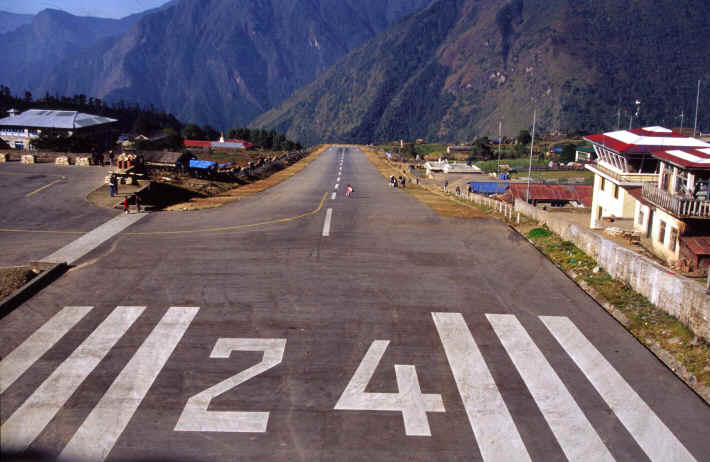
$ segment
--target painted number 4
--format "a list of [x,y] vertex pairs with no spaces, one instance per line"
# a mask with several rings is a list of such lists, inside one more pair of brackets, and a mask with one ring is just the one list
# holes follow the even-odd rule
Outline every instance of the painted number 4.
[[335,410],[373,411],[394,411],[401,412],[404,422],[405,434],[409,436],[432,436],[426,412],[446,412],[440,394],[422,394],[414,365],[395,365],[395,371],[398,393],[370,393],[365,391],[389,344],[389,340],[374,340],[340,398],[335,406]]

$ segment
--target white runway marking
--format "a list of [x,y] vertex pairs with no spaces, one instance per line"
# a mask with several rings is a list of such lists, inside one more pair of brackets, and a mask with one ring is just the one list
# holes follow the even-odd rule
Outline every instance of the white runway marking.
[[31,444],[87,377],[140,315],[146,307],[117,307],[92,333],[35,391],[0,428],[2,447],[6,450],[23,451]]
[[330,230],[332,215],[332,208],[328,208],[326,212],[326,215],[323,227],[322,234],[323,237],[327,237],[330,236]]
[[339,187],[339,183],[338,183],[336,184],[335,184],[334,188],[336,191]]
[[658,417],[604,357],[567,317],[540,316],[541,320],[567,353],[582,371],[646,454],[653,461],[695,461],[695,459]]
[[0,361],[0,393],[2,393],[11,385],[52,347],[94,307],[65,307],[51,318],[13,351]]
[[440,337],[451,369],[464,405],[479,448],[484,461],[531,461],[530,457],[482,355],[461,313],[431,313]]
[[488,314],[486,316],[537,404],[569,461],[582,461],[586,460],[603,461],[614,461],[614,459],[561,380],[515,316]]
[[404,422],[405,434],[409,436],[432,436],[428,421],[427,412],[446,412],[440,394],[422,394],[415,367],[411,365],[395,365],[395,373],[398,389],[398,393],[373,393],[365,391],[389,344],[389,340],[374,340],[335,406],[335,410],[374,411],[394,411],[401,412]]
[[338,176],[336,181],[339,182],[340,182],[341,178],[341,176]]
[[188,401],[175,427],[174,431],[217,432],[231,432],[264,433],[267,429],[270,412],[252,411],[209,411],[210,402],[216,397],[269,370],[282,362],[287,340],[279,339],[219,338],[210,356],[212,358],[230,358],[232,351],[253,351],[263,353],[262,361],[191,397]]
[[145,340],[106,392],[61,453],[59,459],[103,461],[108,455],[173,351],[199,310],[197,307],[171,307]]
[[331,200],[335,200],[336,198],[337,193],[335,192],[333,192],[331,196]]
[[103,243],[146,216],[146,214],[122,214],[112,219],[88,233],[84,235],[42,260],[42,262],[53,263],[63,263],[72,264],[90,252]]

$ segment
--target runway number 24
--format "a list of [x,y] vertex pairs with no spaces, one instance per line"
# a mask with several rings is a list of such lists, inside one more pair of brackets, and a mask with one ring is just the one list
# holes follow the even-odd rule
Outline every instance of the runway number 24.
[[[266,432],[270,412],[220,411],[209,411],[208,407],[213,399],[281,363],[285,352],[286,339],[249,339],[219,338],[211,354],[210,358],[229,358],[232,352],[239,351],[263,352],[263,357],[260,362],[193,396],[189,399],[175,427],[175,431],[226,432],[246,432],[261,433]],[[335,410],[369,411],[393,411],[402,413],[406,436],[431,436],[427,412],[446,412],[440,394],[425,394],[421,392],[415,366],[411,365],[395,365],[395,373],[398,389],[398,393],[371,393],[365,391],[389,344],[389,340],[374,340],[336,404]]]

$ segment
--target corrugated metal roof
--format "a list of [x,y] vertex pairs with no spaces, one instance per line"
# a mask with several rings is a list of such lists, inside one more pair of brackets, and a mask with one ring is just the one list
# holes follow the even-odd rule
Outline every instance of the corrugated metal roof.
[[680,238],[681,242],[685,244],[695,255],[710,255],[710,236],[681,236]]
[[82,113],[75,111],[47,110],[30,109],[13,117],[7,117],[0,120],[0,126],[42,128],[73,129],[89,127],[117,122],[118,120],[100,116]]
[[703,149],[696,149],[674,150],[662,151],[653,153],[653,156],[660,159],[665,160],[681,167],[696,169],[702,169],[706,170],[710,169],[710,148]]
[[[558,185],[530,184],[530,199],[540,201],[575,201],[583,203],[586,207],[591,207],[593,194],[593,186],[587,185]],[[510,191],[514,198],[525,200],[527,196],[527,184],[511,184]]]

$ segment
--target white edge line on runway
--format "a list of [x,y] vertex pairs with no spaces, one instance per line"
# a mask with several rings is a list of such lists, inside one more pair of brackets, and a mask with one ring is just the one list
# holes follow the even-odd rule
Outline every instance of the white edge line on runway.
[[592,384],[646,454],[653,461],[695,461],[695,459],[653,411],[575,325],[567,317],[541,316],[539,318]]
[[331,198],[331,200],[335,200],[336,198],[337,193],[335,192],[333,192]]
[[105,242],[146,216],[146,214],[122,214],[117,216],[93,230],[65,246],[49,256],[41,260],[42,262],[55,263],[63,263],[72,264]]
[[322,234],[323,237],[329,237],[330,235],[330,230],[332,215],[332,208],[328,208],[326,212],[325,220],[324,222]]

